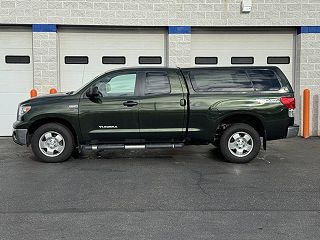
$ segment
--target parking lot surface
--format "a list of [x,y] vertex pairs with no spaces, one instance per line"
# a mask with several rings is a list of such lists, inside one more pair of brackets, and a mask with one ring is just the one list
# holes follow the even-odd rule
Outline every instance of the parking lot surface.
[[121,151],[106,151],[99,154],[90,152],[80,158],[57,164],[48,164],[35,161],[30,149],[16,145],[8,138],[0,138],[0,239],[131,239],[220,239],[300,239],[320,239],[320,140],[316,138],[305,140],[300,138],[270,142],[267,152],[262,151],[258,158],[248,164],[241,165],[224,162],[218,150],[212,146],[193,146],[177,150]]

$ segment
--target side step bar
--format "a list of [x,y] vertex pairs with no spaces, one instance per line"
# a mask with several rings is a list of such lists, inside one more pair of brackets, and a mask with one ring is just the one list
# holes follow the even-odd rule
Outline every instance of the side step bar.
[[92,145],[83,145],[82,148],[86,150],[101,150],[128,149],[152,149],[171,148],[180,148],[184,147],[184,143],[161,143],[157,144],[152,144],[134,145],[116,144],[112,144]]

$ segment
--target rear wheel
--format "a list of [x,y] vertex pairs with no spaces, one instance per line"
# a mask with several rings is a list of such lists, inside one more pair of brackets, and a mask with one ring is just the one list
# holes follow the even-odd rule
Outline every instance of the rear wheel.
[[56,123],[49,123],[43,125],[36,130],[33,135],[31,141],[31,145],[33,152],[37,158],[41,161],[46,162],[61,162],[65,161],[69,159],[74,149],[74,142],[72,134],[68,128],[63,125]]
[[245,163],[249,162],[255,158],[258,154],[260,150],[261,144],[260,136],[256,130],[249,125],[240,123],[238,124],[234,124],[225,130],[221,137],[220,142],[220,146],[221,152],[226,159],[230,162],[237,163]]

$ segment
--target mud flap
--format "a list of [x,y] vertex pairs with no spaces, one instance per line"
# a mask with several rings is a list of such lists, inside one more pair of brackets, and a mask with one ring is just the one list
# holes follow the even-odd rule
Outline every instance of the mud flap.
[[266,150],[267,146],[267,135],[266,131],[264,131],[263,142],[263,149]]

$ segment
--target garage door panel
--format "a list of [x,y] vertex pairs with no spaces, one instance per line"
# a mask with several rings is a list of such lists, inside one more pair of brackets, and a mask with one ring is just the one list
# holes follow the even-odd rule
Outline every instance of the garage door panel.
[[76,90],[80,88],[80,86],[84,85],[88,82],[92,80],[99,75],[101,75],[101,72],[87,72],[87,71],[83,74],[79,71],[80,72],[72,71],[65,71],[63,77],[63,82],[61,83],[61,87],[63,90],[64,91],[72,91]]
[[1,98],[6,103],[1,105],[1,114],[8,115],[12,115],[16,116],[17,108],[19,103],[30,98],[28,92],[24,92],[26,93],[1,93]]
[[[6,30],[2,31],[0,30],[1,31],[0,38],[0,49],[9,49],[13,50],[24,49],[30,49],[30,46],[32,46],[32,32],[27,30],[15,31]],[[23,38],[23,41],[19,41],[18,39],[22,40]]]
[[[104,52],[101,50],[88,51],[88,49],[81,50],[81,54],[79,54],[79,50],[75,51],[69,50],[63,51],[63,56],[61,56],[61,65],[63,65],[63,71],[71,71],[74,69],[81,69],[84,67],[88,69],[95,69],[99,71],[102,69],[107,69],[114,68],[114,66],[118,67],[133,66],[139,66],[139,56],[158,56],[162,57],[163,66],[165,58],[163,49],[161,50],[152,50],[148,49],[144,50],[120,50],[122,51],[112,50]],[[65,56],[89,56],[89,64],[65,64]],[[102,64],[102,56],[124,56],[126,60],[126,64]]]
[[5,102],[5,104],[1,104],[0,121],[0,136],[10,136],[12,133],[12,124],[16,121],[18,104],[22,101],[28,99],[29,95],[25,93],[23,94],[12,94],[8,93],[4,94],[5,93],[0,93],[0,95],[1,101]]
[[[242,31],[232,32],[222,31],[216,32],[196,31],[192,34],[191,49],[191,53],[193,65],[200,66],[278,66],[285,74],[291,83],[293,83],[294,49],[295,44],[294,33],[295,32],[287,30],[282,32],[278,31],[273,33],[272,31]],[[195,57],[217,57],[219,62],[215,65],[195,65]],[[267,64],[267,58],[271,56],[273,57],[278,56],[286,56],[290,57],[290,64]],[[254,57],[254,64],[247,65],[231,64],[231,57]]]
[[[10,29],[0,29],[0,101],[2,102],[0,110],[0,136],[10,136],[12,133],[12,125],[14,121],[16,121],[17,108],[19,103],[29,98],[29,92],[33,85],[32,49],[32,34],[31,29],[17,29],[14,28]],[[30,63],[22,64],[10,63],[6,63],[5,56],[30,56]]]
[[218,43],[223,43],[228,46],[229,49],[237,50],[240,49],[252,49],[257,50],[261,49],[261,46],[264,46],[264,49],[268,49],[272,50],[279,49],[285,49],[292,50],[292,46],[294,42],[293,34],[248,34],[242,33],[244,34],[194,34],[192,37],[192,42],[193,46],[197,49],[207,49],[208,45],[212,45],[211,49],[219,49],[219,44],[213,44],[213,42]]
[[[127,43],[129,42],[134,43],[135,49],[142,50],[146,48],[146,41],[148,44],[148,49],[163,49],[164,45],[164,40],[165,38],[163,33],[159,34],[141,34],[132,32],[130,33],[117,34],[115,33],[102,33],[98,34],[81,32],[83,33],[61,33],[60,40],[63,44],[60,49],[67,49],[71,50],[74,49],[78,50],[79,48],[91,50],[96,50],[94,49],[103,50],[115,50],[113,49],[122,50],[132,50],[132,45]],[[94,42],[94,44],[87,44],[91,42]]]
[[[159,56],[163,59],[161,64],[151,65],[150,66],[164,66],[166,62],[165,55],[166,36],[165,31],[133,30],[119,30],[93,31],[71,30],[73,29],[65,30],[62,29],[59,33],[60,49],[60,85],[61,91],[70,91],[78,88],[89,81],[107,71],[119,68],[137,66],[149,66],[146,65],[139,64],[139,56]],[[88,64],[65,64],[65,56],[84,56],[88,57]],[[101,58],[105,56],[120,56],[125,57],[125,64],[103,64]]]
[[28,93],[31,89],[33,86],[32,81],[29,81],[31,80],[33,75],[31,71],[0,71],[0,75],[2,75],[0,78],[0,93]]
[[[25,49],[27,48],[19,49],[1,49],[0,47],[0,71],[11,71],[9,70],[15,71],[19,71],[23,70],[32,71],[32,53],[31,49]],[[29,56],[30,60],[30,63],[22,64],[18,64],[6,63],[5,58],[7,56]]]
[[12,125],[15,120],[16,120],[16,116],[12,115],[4,115],[0,114],[1,119],[0,130],[1,136],[11,136],[12,132]]

